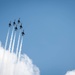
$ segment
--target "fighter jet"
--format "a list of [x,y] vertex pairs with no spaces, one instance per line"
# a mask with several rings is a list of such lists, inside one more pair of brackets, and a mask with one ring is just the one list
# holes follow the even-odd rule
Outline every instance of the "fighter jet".
[[20,28],[21,30],[23,28],[21,23]]
[[18,25],[20,22],[20,17],[18,20]]
[[18,29],[16,25],[15,30],[16,31]]
[[9,28],[11,25],[11,21],[9,24]]
[[16,22],[14,20],[13,25],[16,25]]
[[23,29],[22,36],[26,35],[25,34],[24,31]]

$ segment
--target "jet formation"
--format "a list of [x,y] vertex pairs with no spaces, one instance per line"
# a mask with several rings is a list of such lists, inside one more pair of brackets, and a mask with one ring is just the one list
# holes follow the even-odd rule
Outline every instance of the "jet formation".
[[[23,37],[25,34],[22,23],[21,24],[20,17],[18,20],[14,20],[13,22],[10,21],[8,25],[9,27],[6,39],[5,46],[5,51],[7,48],[8,42],[9,38],[8,40],[10,33],[9,35],[10,31],[10,28],[13,27],[11,35],[8,49],[11,54],[11,52],[14,53],[14,50],[16,50],[16,55],[19,61],[21,55],[22,45],[23,41]],[[17,30],[20,30],[19,35],[17,41],[16,49],[13,49],[16,47],[14,47],[15,43],[16,35]]]
[[[20,20],[20,17],[17,21],[17,24],[15,20],[14,19],[13,25],[16,32],[18,30],[18,26],[19,24],[19,29],[23,29],[23,31],[21,33],[23,37],[25,35],[24,30],[22,24]],[[9,25],[10,28],[12,25],[10,20]]]

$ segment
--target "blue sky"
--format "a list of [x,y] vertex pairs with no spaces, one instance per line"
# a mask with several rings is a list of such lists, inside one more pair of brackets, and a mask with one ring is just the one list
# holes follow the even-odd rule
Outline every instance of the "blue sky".
[[20,17],[23,24],[23,26],[25,30],[26,36],[25,34],[23,45],[23,49],[22,53],[26,53],[33,61],[33,63],[37,65],[39,67],[41,74],[42,75],[63,75],[67,72],[66,71],[75,69],[75,35],[75,1],[73,0],[52,0],[54,1],[50,0],[49,1],[45,0],[31,0],[33,1],[27,0],[9,0],[3,1],[5,0],[0,0],[0,35],[0,41],[1,39],[3,46],[5,43],[6,36],[8,29],[8,24],[10,20],[13,21],[14,21],[15,18],[16,20]]

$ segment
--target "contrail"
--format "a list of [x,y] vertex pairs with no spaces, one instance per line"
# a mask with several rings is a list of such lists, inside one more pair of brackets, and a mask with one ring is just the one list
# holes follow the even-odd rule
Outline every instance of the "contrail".
[[[20,19],[18,19],[17,24],[15,21],[11,23],[10,21],[9,26],[9,27],[13,26],[12,29],[11,34],[10,35],[10,30],[9,29],[11,28],[9,28],[5,39],[5,43],[4,48],[1,46],[1,42],[0,45],[0,75],[40,75],[40,72],[38,67],[35,66],[37,65],[34,65],[31,59],[25,54],[21,54],[22,49],[23,39],[24,37],[23,36],[25,35],[24,30],[22,26],[22,22],[21,24]],[[18,25],[19,27],[20,32],[18,34],[18,38],[17,36],[17,32],[16,32],[18,29]],[[16,46],[18,47],[15,47],[16,39],[17,41],[17,45]],[[14,51],[16,48],[16,54]],[[9,45],[8,43],[9,41]],[[9,50],[6,50],[7,49]]]
[[9,53],[10,51],[12,42],[14,30],[14,26],[13,28],[10,40],[9,49]]
[[[1,67],[0,67],[2,70],[3,66],[2,64],[4,63],[5,55],[5,51],[7,47],[8,40],[9,34],[10,29],[8,29],[8,31],[5,44],[5,50],[3,52],[1,64]],[[2,73],[1,71],[0,73]]]
[[14,46],[16,37],[16,33],[15,31],[14,35],[12,47],[12,54],[14,50]]
[[6,51],[8,41],[9,33],[10,29],[8,29],[8,31],[5,44],[5,49]]
[[[16,32],[15,31],[14,35],[12,47],[12,53],[14,53],[14,48],[16,36]],[[13,71],[12,75],[16,75],[14,73],[15,66],[13,66]],[[12,58],[13,60],[13,55]]]
[[18,55],[18,51],[19,47],[20,39],[21,36],[19,32],[19,34],[18,41],[16,51],[16,55]]
[[[18,51],[20,42],[20,38],[21,36],[19,32],[19,34],[18,41],[16,51],[16,57],[18,55]],[[15,72],[16,64],[14,64],[13,73],[13,75],[15,75]],[[15,62],[16,63],[18,59],[18,56]]]
[[20,45],[20,48],[18,56],[18,61],[19,61],[21,54],[22,49],[23,37],[22,37]]
[[[9,53],[11,50],[11,48],[12,42],[16,41],[15,40],[15,35],[13,40],[14,28],[15,27],[13,27],[10,40],[9,47]],[[7,57],[8,59],[6,61],[6,65],[4,65],[2,66],[6,68],[7,68],[7,62],[8,60],[9,62],[9,57]],[[4,64],[5,59],[5,55],[3,57],[3,64]],[[5,71],[3,68],[3,74],[1,75],[4,75]],[[5,54],[5,50],[4,53]],[[9,36],[9,33],[8,34]],[[8,37],[7,38],[8,40]],[[7,41],[7,40],[6,39],[6,41]]]
[[[15,53],[12,54],[12,53],[9,53],[10,52],[5,50],[3,47],[0,47],[0,61],[1,61],[2,58],[2,54],[4,50],[5,50],[5,61],[2,63],[2,68],[0,69],[0,75],[40,75],[40,71],[39,71],[39,68],[36,65],[33,64],[32,60],[27,56],[27,54],[22,54],[22,57],[20,57],[21,60],[20,61],[16,62],[16,57],[15,57],[16,55]],[[14,57],[14,58],[11,60],[12,57]],[[7,60],[9,58],[9,60]],[[14,63],[15,61],[16,63]],[[15,71],[15,72],[12,72]],[[1,63],[1,62],[0,62]],[[0,65],[1,65],[1,64]]]

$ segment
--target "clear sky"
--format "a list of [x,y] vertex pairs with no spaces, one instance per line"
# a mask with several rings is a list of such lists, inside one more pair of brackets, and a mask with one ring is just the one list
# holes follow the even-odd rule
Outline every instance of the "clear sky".
[[15,18],[16,20],[20,17],[23,24],[24,29],[26,34],[24,38],[23,47],[22,53],[26,53],[33,61],[33,63],[37,65],[39,67],[41,74],[42,75],[65,75],[65,74],[68,70],[72,70],[75,69],[75,0],[47,0],[27,0],[0,0],[0,41],[1,39],[3,46],[5,43],[6,36],[8,29],[8,24],[10,20],[13,21],[14,21]]

